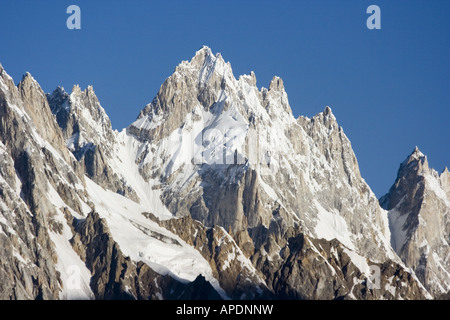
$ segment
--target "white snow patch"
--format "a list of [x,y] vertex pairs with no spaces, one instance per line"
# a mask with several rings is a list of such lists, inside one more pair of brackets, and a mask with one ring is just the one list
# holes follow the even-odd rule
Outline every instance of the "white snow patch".
[[51,217],[62,225],[62,234],[51,231],[50,233],[50,238],[55,245],[55,249],[58,257],[56,268],[61,274],[62,286],[62,290],[60,294],[60,299],[77,300],[82,300],[93,299],[94,295],[89,285],[91,277],[91,275],[85,264],[71,246],[69,241],[73,236],[71,229],[67,224],[63,212],[58,208],[68,207],[60,197],[54,188],[48,183],[48,198],[56,209],[57,216]]
[[352,262],[360,271],[363,274],[367,277],[371,277],[371,271],[366,258],[360,255],[354,251],[344,248],[344,252],[349,256]]
[[149,209],[109,190],[105,190],[86,177],[86,184],[88,192],[95,203],[95,207],[100,216],[106,220],[113,237],[120,247],[123,253],[135,261],[142,261],[146,263],[157,272],[164,275],[168,274],[179,281],[188,282],[194,281],[198,275],[202,274],[211,284],[222,297],[227,298],[226,294],[214,277],[210,265],[197,250],[169,231],[161,227],[154,222],[144,217],[141,213]]
[[393,249],[397,252],[399,252],[406,241],[407,231],[404,227],[404,225],[409,215],[410,214],[403,214],[394,208],[388,212],[388,216],[390,223],[391,238],[391,242]]
[[133,188],[140,200],[141,208],[142,212],[146,211],[151,212],[161,219],[168,219],[173,217],[169,210],[164,205],[161,200],[161,191],[151,188],[158,183],[151,180],[148,182],[144,181],[135,162],[138,156],[140,150],[141,144],[135,137],[127,134],[125,129],[118,134],[114,152],[115,156],[111,160],[109,164],[116,173],[123,177],[126,177],[126,182]]
[[385,284],[385,290],[391,293],[393,297],[396,297],[396,287],[392,285],[392,283],[394,276],[392,276],[387,279],[388,283]]
[[327,240],[337,239],[343,244],[349,248],[355,250],[353,243],[350,237],[350,233],[346,222],[344,218],[337,213],[333,213],[328,211],[324,209],[320,203],[314,198],[314,204],[318,211],[317,218],[317,222],[316,226],[314,230],[318,238],[323,238]]
[[450,202],[448,198],[447,197],[446,193],[443,189],[440,184],[440,180],[439,179],[428,174],[423,175],[425,179],[425,183],[429,190],[431,190],[435,193],[437,197],[441,198],[443,200],[447,207],[450,207]]

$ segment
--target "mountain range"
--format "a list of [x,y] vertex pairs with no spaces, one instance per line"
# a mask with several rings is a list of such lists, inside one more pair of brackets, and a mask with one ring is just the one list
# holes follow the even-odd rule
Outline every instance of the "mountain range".
[[161,86],[155,98],[141,110],[135,121],[121,131],[114,130],[91,85],[83,90],[76,84],[69,93],[61,86],[46,94],[32,75],[26,73],[17,85],[0,64],[0,299],[364,299],[450,299],[450,175],[447,168],[440,173],[429,167],[427,157],[416,147],[401,164],[390,190],[379,200],[362,177],[351,144],[329,106],[313,117],[293,117],[282,79],[274,76],[267,88],[257,88],[255,73],[235,77],[230,63],[204,45],[189,61],[182,61]]

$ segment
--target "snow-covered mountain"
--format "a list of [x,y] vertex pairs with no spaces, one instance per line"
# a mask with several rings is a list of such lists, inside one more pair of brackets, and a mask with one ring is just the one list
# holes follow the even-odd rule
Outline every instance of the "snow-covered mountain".
[[431,294],[438,297],[450,292],[450,175],[447,168],[439,175],[434,169],[429,168],[427,157],[416,147],[412,153],[401,163],[396,180],[388,193],[380,199],[381,205],[389,211],[388,216],[391,229],[391,242],[394,249],[405,263],[414,270],[417,276]]
[[[383,208],[361,175],[351,144],[329,107],[312,118],[293,116],[282,79],[274,77],[267,88],[257,88],[255,73],[235,78],[230,63],[203,46],[191,60],[180,63],[162,85],[156,97],[140,113],[135,122],[120,132],[114,130],[92,87],[82,90],[76,85],[69,94],[60,86],[52,94],[44,94],[36,81],[27,73],[17,87],[0,66],[0,244],[0,297],[6,299],[62,298],[199,299],[426,299],[448,292],[449,191],[448,172],[439,176],[427,167],[430,182],[424,184],[438,204],[439,236],[433,229],[434,222],[405,224],[405,215],[418,216],[423,207],[412,194],[406,212],[398,201],[407,188],[393,189],[382,200]],[[420,184],[415,177],[402,173],[403,181],[413,187]]]

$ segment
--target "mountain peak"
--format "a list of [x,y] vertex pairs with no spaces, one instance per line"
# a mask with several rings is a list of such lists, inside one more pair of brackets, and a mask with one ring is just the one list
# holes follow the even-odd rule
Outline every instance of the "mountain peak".
[[46,96],[50,106],[52,113],[56,114],[60,112],[61,107],[68,112],[70,110],[69,95],[62,86],[58,86],[52,93],[47,93]]
[[180,71],[186,68],[189,69],[194,69],[195,71],[200,73],[200,82],[207,81],[213,73],[219,73],[222,77],[226,73],[232,73],[231,64],[224,61],[221,53],[214,54],[210,48],[206,46],[204,46],[197,51],[193,57],[190,62],[184,61],[178,66],[176,70]]
[[213,63],[219,58],[223,60],[222,56],[220,53],[214,54],[211,49],[207,46],[204,46],[198,50],[193,57],[190,62],[191,65],[199,65],[201,68],[201,65],[208,62]]
[[273,90],[280,91],[285,91],[283,80],[279,77],[278,76],[274,76],[271,81],[268,90],[269,88],[269,91]]
[[254,71],[251,71],[249,75],[240,75],[239,77],[239,81],[241,81],[241,79],[246,82],[250,85],[257,87],[256,86],[257,80]]
[[329,106],[326,106],[324,110],[324,114],[325,116],[332,115],[333,115],[332,110]]
[[204,45],[198,50],[197,50],[194,56],[194,57],[211,58],[215,60],[217,58],[223,60],[222,54],[219,52],[218,51],[215,55],[213,52],[211,48],[205,45]]
[[21,87],[25,85],[25,84],[29,84],[30,85],[35,84],[39,86],[37,82],[29,72],[26,72],[22,77],[21,81],[19,82],[18,87]]
[[424,157],[424,155],[419,149],[416,145],[413,151],[410,156],[411,157],[417,158],[418,159]]
[[97,98],[93,87],[92,85],[88,85],[84,91],[82,92],[84,93],[88,96],[94,97]]
[[57,86],[57,88],[53,91],[56,95],[56,93],[60,93],[61,94],[66,93],[66,92],[63,86]]
[[72,93],[81,93],[82,91],[79,85],[77,84],[75,84],[72,88]]
[[426,160],[426,156],[421,152],[417,146],[416,145],[413,151],[412,151],[404,161],[402,164],[403,166],[408,164],[414,161],[422,161]]
[[[75,84],[72,88],[72,94],[78,95],[83,94],[87,96],[89,96],[96,97],[95,92],[92,85],[88,85],[83,91],[79,85],[80,84]],[[59,87],[54,91],[59,91],[58,89]],[[62,91],[64,91],[64,88],[62,88]]]
[[48,99],[51,98],[53,99],[61,97],[66,97],[70,95],[65,91],[64,87],[60,86],[59,86],[52,91],[54,92],[48,93],[46,95]]
[[206,45],[203,45],[198,51],[197,49],[195,56],[200,55],[204,55],[202,56],[209,55],[213,55],[211,48]]
[[15,87],[14,81],[13,80],[6,71],[0,63],[0,83],[2,83],[2,82],[8,87]]
[[416,146],[410,155],[401,163],[400,167],[400,171],[403,171],[404,169],[413,168],[417,173],[418,174],[422,174],[424,171],[429,170],[427,158],[419,149],[417,146]]
[[26,78],[27,78],[31,77],[32,79],[32,75],[28,72],[27,72],[22,76],[22,80]]
[[443,173],[439,176],[436,171],[428,166],[427,158],[416,145],[413,151],[400,166],[397,178],[387,194],[380,199],[380,205],[388,211],[388,219],[391,232],[391,242],[392,246],[402,260],[412,267],[419,279],[427,290],[434,296],[449,292],[450,284],[448,277],[450,265],[445,259],[449,256],[450,252],[446,238],[448,234],[448,222],[449,205],[448,198],[450,194],[448,175]]

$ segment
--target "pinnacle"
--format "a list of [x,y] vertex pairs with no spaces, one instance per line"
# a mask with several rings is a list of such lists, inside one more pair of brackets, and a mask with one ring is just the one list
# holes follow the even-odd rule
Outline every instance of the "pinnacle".
[[60,86],[59,86],[52,92],[57,93],[65,93],[65,91],[64,87]]
[[32,75],[28,72],[26,72],[22,77],[21,82],[26,81],[24,80],[31,79],[29,80],[33,79]]
[[421,152],[417,146],[415,146],[415,147],[409,158],[417,158],[415,159],[419,158],[424,157],[424,154]]
[[280,77],[276,76],[274,76],[270,83],[269,87],[269,91],[275,89],[273,90],[280,91],[284,91],[284,85],[283,81]]
[[323,116],[327,119],[333,120],[336,121],[336,118],[333,113],[331,108],[328,106],[326,106],[322,114],[323,114]]
[[95,95],[95,93],[94,89],[92,85],[88,85],[84,92],[87,94],[91,94]]
[[0,76],[3,76],[4,69],[1,63],[0,64]]
[[256,86],[256,82],[257,82],[256,76],[254,72],[255,71],[251,71],[249,75],[241,75],[239,76],[239,80],[241,80],[241,79],[245,81],[251,85]]
[[[93,94],[95,95],[94,89],[92,85],[88,85],[83,91],[81,88],[79,85],[80,84],[75,84],[72,88],[72,93],[81,94],[81,93],[88,94]],[[64,91],[64,88],[62,88],[62,91]],[[58,86],[57,91],[59,88]]]
[[195,52],[195,54],[191,60],[190,62],[184,61],[178,66],[176,67],[178,68],[182,66],[186,63],[192,67],[193,67],[200,70],[205,62],[209,61],[209,63],[213,62],[216,58],[209,47],[204,45],[199,50]]
[[77,84],[73,86],[72,89],[72,93],[74,93],[77,92],[75,93],[81,92],[81,89],[79,85]]
[[212,52],[211,48],[210,47],[206,45],[202,45],[202,48],[199,50],[203,50],[208,52]]
[[36,85],[40,88],[39,84],[37,82],[29,72],[26,72],[22,77],[22,78],[18,85],[16,86],[21,87],[25,85],[31,85],[35,84]]
[[204,45],[196,52],[195,56],[201,55],[208,56],[213,56],[212,50],[208,47],[208,46]]
[[416,145],[412,153],[402,162],[401,167],[404,167],[414,162],[420,163],[421,165],[428,166],[428,164],[426,156],[421,152],[417,146]]

